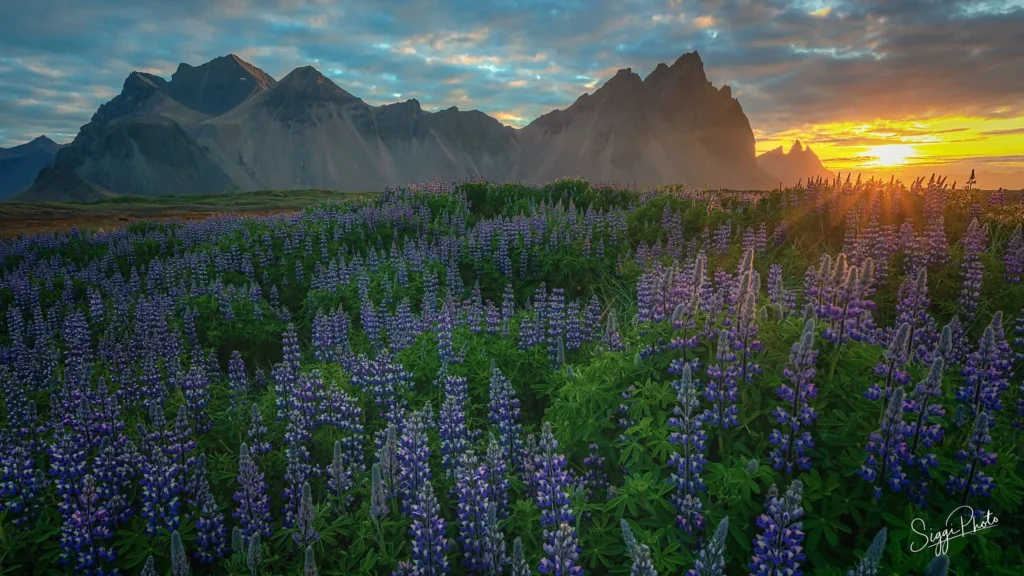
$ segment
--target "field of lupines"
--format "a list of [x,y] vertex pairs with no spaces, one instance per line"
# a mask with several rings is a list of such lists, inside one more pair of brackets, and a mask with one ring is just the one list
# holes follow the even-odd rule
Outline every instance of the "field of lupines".
[[[922,181],[910,187],[846,179],[773,192],[640,191],[567,180],[542,187],[435,182],[389,191],[370,201],[325,203],[295,215],[137,225],[100,233],[73,231],[0,242],[0,387],[0,574],[513,574],[1020,575],[1024,569],[1021,439],[1024,423],[1023,209],[1003,196]],[[936,551],[922,535],[969,523],[963,505],[976,511],[974,526]]]

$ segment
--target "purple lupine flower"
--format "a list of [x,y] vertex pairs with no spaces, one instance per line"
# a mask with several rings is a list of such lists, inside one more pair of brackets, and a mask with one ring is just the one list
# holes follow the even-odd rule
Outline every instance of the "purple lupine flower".
[[198,457],[194,471],[195,477],[193,482],[195,495],[193,505],[197,512],[195,523],[197,535],[195,542],[198,548],[194,554],[201,564],[209,564],[223,557],[227,542],[227,530],[224,520],[224,515],[219,509],[210,488],[206,474],[205,455]]
[[674,468],[669,481],[675,486],[676,492],[670,499],[678,511],[676,523],[689,536],[704,528],[703,506],[699,494],[707,490],[700,476],[706,463],[703,453],[706,441],[706,434],[702,427],[702,417],[696,389],[688,363],[683,368],[682,375],[677,386],[677,405],[668,421],[669,427],[675,430],[669,435],[669,441],[680,446],[683,452],[675,452],[670,456],[668,464]]
[[579,559],[579,548],[576,534],[568,521],[561,522],[557,531],[552,531],[552,537],[545,539],[543,546],[544,551],[547,556],[541,559],[538,570],[541,574],[548,574],[554,576],[582,576],[585,572],[577,563]]
[[1018,224],[1014,230],[1006,244],[1003,255],[1004,271],[1004,276],[1008,282],[1019,285],[1024,274],[1024,232],[1022,232],[1022,225]]
[[980,259],[980,254],[984,249],[986,230],[978,224],[977,220],[972,220],[962,240],[963,247],[962,274],[962,287],[957,301],[958,307],[958,313],[962,312],[968,323],[973,322],[975,318],[982,287],[984,271],[984,267]]
[[331,463],[327,467],[328,483],[328,487],[331,497],[334,501],[340,512],[344,512],[348,499],[347,492],[353,487],[354,483],[350,467],[347,466],[345,455],[342,444],[340,440],[336,440],[334,444]]
[[906,438],[909,430],[903,420],[906,391],[902,388],[897,388],[887,402],[884,416],[881,421],[879,430],[871,433],[868,443],[865,448],[867,455],[865,462],[857,474],[873,485],[875,499],[882,499],[882,487],[887,487],[894,492],[901,492],[908,483],[907,475],[903,469],[903,464],[908,459]]
[[498,505],[492,500],[487,502],[484,530],[483,549],[489,573],[498,574],[503,574],[504,568],[509,562],[505,540],[498,523]]
[[264,476],[250,453],[248,445],[242,442],[239,451],[239,472],[237,479],[240,487],[234,494],[234,499],[238,506],[237,510],[232,514],[241,528],[247,546],[251,545],[250,541],[256,536],[270,537],[272,533],[270,522],[270,500],[267,493],[268,485],[264,480]]
[[469,402],[468,395],[468,386],[466,378],[446,374],[443,368],[437,383],[437,387],[445,391],[445,397],[439,415],[439,433],[441,444],[442,465],[448,476],[453,476],[460,456],[469,448],[470,440],[470,434],[466,424],[466,409]]
[[82,480],[81,489],[72,501],[61,528],[60,544],[62,565],[72,565],[74,572],[96,576],[100,576],[110,573],[103,564],[112,564],[116,558],[116,552],[113,547],[105,546],[104,542],[113,538],[110,514],[97,490],[95,478],[87,473]]
[[555,536],[555,527],[562,522],[575,522],[575,517],[571,509],[569,496],[573,482],[568,471],[565,457],[557,453],[558,443],[553,434],[550,422],[544,422],[540,442],[540,450],[534,457],[536,472],[534,473],[536,490],[535,495],[536,504],[541,510],[541,524],[544,529],[544,541],[551,543]]
[[315,515],[315,508],[313,502],[311,488],[308,482],[304,482],[300,491],[300,501],[297,509],[293,535],[293,539],[298,546],[309,546],[319,538],[319,533],[314,529]]
[[1002,371],[1005,364],[1002,352],[996,341],[996,330],[1002,331],[1001,325],[1001,316],[997,314],[986,328],[978,344],[978,349],[969,356],[966,365],[961,371],[965,378],[964,385],[958,388],[955,398],[970,410],[969,415],[976,415],[983,411],[999,411],[1002,407],[999,395],[1007,385]]
[[707,541],[705,545],[699,552],[695,561],[695,568],[687,571],[686,576],[725,576],[726,565],[724,555],[728,533],[729,517],[725,516],[719,523],[713,535]]
[[[1014,345],[1017,350],[1013,357],[1018,370],[1024,371],[1024,309],[1017,318],[1014,325]],[[1016,414],[1018,417],[1014,422],[1014,426],[1018,428],[1024,428],[1024,372],[1021,376],[1021,381],[1018,386],[1018,396]]]
[[371,361],[364,356],[360,356],[353,369],[352,382],[355,386],[369,391],[373,397],[380,416],[390,423],[400,424],[405,408],[404,394],[412,387],[413,374],[405,370],[400,361],[394,360],[387,352],[382,352],[377,358]]
[[450,548],[446,534],[446,522],[440,514],[440,509],[429,479],[425,479],[417,491],[415,501],[410,508],[412,523],[408,532],[412,538],[411,547],[411,559],[412,573],[418,576],[437,576],[450,572],[450,566],[446,554]]
[[251,452],[257,458],[270,452],[272,448],[271,442],[267,438],[268,430],[263,421],[262,414],[255,403],[251,405],[250,416],[250,426],[247,432],[247,437]]
[[282,336],[282,362],[290,367],[293,374],[298,374],[301,368],[300,363],[301,356],[296,331],[294,325],[289,322]]
[[399,452],[400,448],[396,424],[389,423],[385,429],[379,432],[377,444],[376,459],[381,469],[383,487],[389,498],[394,499],[398,497],[398,484],[397,480],[400,472]]
[[730,332],[726,330],[720,330],[715,358],[717,362],[707,368],[708,382],[703,391],[703,396],[711,404],[702,421],[712,426],[718,427],[723,430],[740,425],[737,417],[738,411],[736,404],[739,394],[737,386],[737,371],[735,366],[736,356],[732,345]]
[[182,388],[185,404],[191,420],[194,421],[197,432],[208,432],[212,427],[212,422],[207,415],[206,408],[209,402],[209,383],[207,373],[194,363],[182,383]]
[[588,454],[584,459],[585,475],[580,479],[579,483],[585,498],[588,502],[593,502],[599,495],[610,500],[613,496],[613,492],[604,469],[605,458],[599,455],[599,446],[595,443],[590,443],[588,447]]
[[490,488],[490,499],[496,506],[496,512],[499,519],[503,520],[508,517],[510,511],[509,498],[511,483],[507,476],[508,472],[508,465],[504,455],[504,447],[498,442],[493,433],[490,433],[486,456],[487,482]]
[[931,219],[925,229],[924,234],[927,240],[928,256],[928,265],[933,266],[941,266],[947,263],[949,259],[949,249],[945,233],[943,217],[939,215]]
[[490,488],[487,482],[488,473],[486,466],[481,466],[472,451],[461,454],[460,466],[455,474],[455,489],[458,499],[456,514],[459,526],[458,541],[463,552],[462,565],[472,573],[485,573],[489,568],[485,545],[485,534],[487,507],[490,497]]
[[770,457],[775,468],[790,474],[795,466],[803,470],[810,469],[810,461],[805,449],[814,446],[810,431],[800,429],[810,426],[818,416],[809,402],[817,396],[817,390],[814,382],[817,352],[814,348],[814,338],[815,322],[811,319],[805,323],[801,339],[792,346],[789,363],[784,370],[783,376],[791,385],[781,383],[776,389],[777,394],[784,404],[777,406],[772,414],[785,430],[773,430],[769,438],[770,443],[775,446]]
[[512,463],[522,449],[522,427],[520,421],[520,403],[511,384],[492,360],[491,376],[489,386],[489,406],[488,419],[495,428],[502,450],[501,455],[505,462]]
[[965,447],[956,453],[955,458],[964,464],[959,476],[951,476],[946,487],[947,493],[952,494],[962,492],[961,505],[965,505],[971,495],[989,497],[995,485],[994,479],[983,472],[982,467],[993,465],[997,462],[997,456],[995,452],[989,452],[987,446],[992,440],[989,430],[989,416],[987,412],[980,412],[976,418],[973,430],[965,443]]
[[906,399],[904,411],[911,419],[905,430],[908,447],[905,456],[906,466],[911,470],[910,487],[910,496],[916,505],[923,506],[928,492],[927,485],[930,478],[931,470],[937,467],[939,463],[934,453],[918,453],[919,448],[927,449],[942,443],[944,435],[940,424],[936,420],[944,415],[945,411],[941,403],[942,393],[942,376],[944,361],[941,355],[935,358],[925,379],[918,384],[913,394]]
[[510,325],[515,312],[515,298],[511,283],[507,282],[504,286],[501,307],[501,323],[502,321],[501,333],[504,337],[510,335]]
[[911,327],[905,322],[899,326],[883,354],[883,360],[875,366],[874,373],[876,377],[885,377],[882,381],[876,382],[864,393],[865,397],[872,401],[877,401],[883,397],[887,400],[891,395],[895,387],[904,387],[910,380],[910,375],[903,367],[908,359],[907,347],[909,342]]
[[231,406],[233,411],[239,409],[243,398],[249,393],[249,383],[245,369],[245,365],[240,353],[236,350],[232,350],[228,368],[228,378],[231,395]]
[[417,412],[410,415],[401,435],[399,449],[397,457],[399,464],[398,476],[396,480],[400,497],[400,506],[403,513],[408,515],[423,485],[432,477],[429,465],[430,449],[427,443],[427,429],[429,424],[423,412]]
[[41,470],[36,469],[33,455],[24,443],[8,439],[0,434],[0,513],[11,520],[16,527],[25,527],[35,518],[40,506],[41,493],[45,483]]
[[[146,520],[146,532],[150,535],[156,534],[160,529],[175,530],[180,522],[179,512],[181,504],[181,494],[184,488],[183,483],[184,468],[168,454],[164,446],[156,442],[152,442],[144,454],[140,467],[140,479],[142,504],[141,517]],[[146,435],[143,426],[139,424],[140,436]],[[183,456],[185,450],[178,450]],[[158,429],[156,434],[163,435]]]
[[610,351],[623,351],[625,346],[618,328],[616,313],[614,308],[609,308],[607,315],[604,334],[601,339],[601,344]]
[[781,497],[775,484],[771,485],[766,499],[765,512],[756,520],[761,532],[753,541],[753,554],[749,567],[752,576],[771,576],[785,574],[793,576],[801,576],[799,566],[805,559],[803,548],[804,533],[801,519],[804,511],[801,505],[803,486],[800,480],[793,480],[789,489]]

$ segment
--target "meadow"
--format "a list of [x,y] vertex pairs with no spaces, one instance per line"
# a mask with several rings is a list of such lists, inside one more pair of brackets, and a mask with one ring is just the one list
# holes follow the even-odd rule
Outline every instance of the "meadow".
[[[778,575],[1019,575],[1024,571],[1022,429],[1024,425],[1024,211],[1019,196],[957,188],[940,179],[911,185],[845,179],[768,192],[730,192],[671,187],[648,191],[567,179],[541,186],[435,181],[353,197],[265,192],[250,198],[258,215],[235,214],[23,235],[0,240],[0,574],[333,574]],[[246,211],[241,199],[189,197],[122,204],[194,203],[215,212]],[[937,548],[926,538],[947,524],[964,532]],[[118,211],[109,201],[80,210]]]

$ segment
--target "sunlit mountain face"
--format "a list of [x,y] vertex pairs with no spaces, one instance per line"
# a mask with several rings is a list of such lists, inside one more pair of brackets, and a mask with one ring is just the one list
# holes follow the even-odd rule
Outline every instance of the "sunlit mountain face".
[[0,19],[0,147],[10,148],[45,134],[60,144],[70,142],[99,106],[116,95],[124,79],[133,69],[169,78],[181,62],[199,63],[234,53],[279,79],[299,66],[311,65],[347,91],[374,105],[417,99],[425,109],[479,109],[509,126],[522,127],[550,110],[567,108],[582,92],[593,92],[622,68],[647,71],[684,53],[698,50],[714,86],[729,85],[754,128],[758,154],[799,140],[814,149],[829,170],[905,178],[938,171],[963,180],[972,168],[1014,182],[1011,173],[1021,172],[1016,188],[1024,185],[1024,62],[1018,50],[1024,7],[1016,0],[909,1],[857,0],[655,0],[571,2],[480,2],[464,0],[337,2],[245,0],[171,3],[141,0],[129,11],[116,1],[47,0],[23,3]]

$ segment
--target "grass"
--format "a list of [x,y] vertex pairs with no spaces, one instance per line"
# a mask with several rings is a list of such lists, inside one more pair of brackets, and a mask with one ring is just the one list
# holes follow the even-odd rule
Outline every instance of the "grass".
[[0,203],[0,238],[25,234],[29,235],[74,227],[93,230],[123,226],[136,220],[163,219],[197,219],[225,213],[250,214],[297,211],[322,202],[372,198],[378,192],[341,192],[332,190],[311,189],[289,191],[271,190],[203,195],[171,195],[154,197],[124,196],[93,202],[12,202]]

